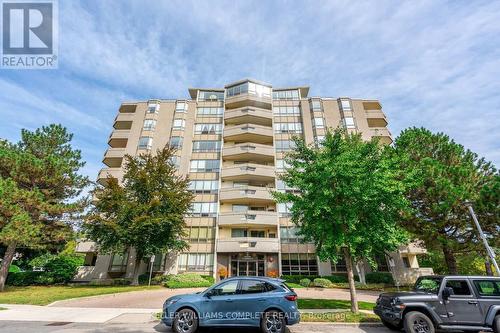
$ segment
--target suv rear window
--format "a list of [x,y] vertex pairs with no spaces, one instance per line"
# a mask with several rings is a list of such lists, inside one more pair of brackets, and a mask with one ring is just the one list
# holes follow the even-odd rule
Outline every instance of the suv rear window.
[[474,280],[473,282],[476,288],[481,296],[500,296],[500,281],[488,280]]

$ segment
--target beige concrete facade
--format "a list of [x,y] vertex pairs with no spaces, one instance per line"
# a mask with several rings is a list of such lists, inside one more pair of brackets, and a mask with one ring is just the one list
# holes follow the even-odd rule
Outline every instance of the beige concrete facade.
[[[176,146],[178,150],[175,162],[180,174],[188,176],[191,181],[190,189],[196,194],[191,214],[186,217],[189,251],[177,254],[157,255],[153,268],[155,272],[169,274],[188,271],[219,277],[222,270],[231,275],[266,275],[270,276],[288,274],[326,275],[346,272],[341,263],[335,265],[318,261],[313,244],[302,244],[289,217],[286,205],[274,203],[270,190],[291,191],[275,176],[285,168],[283,157],[293,147],[292,136],[300,135],[310,144],[321,142],[327,128],[345,127],[350,132],[360,133],[366,141],[377,135],[383,143],[391,144],[393,138],[387,127],[387,119],[378,101],[344,97],[338,98],[308,97],[309,87],[276,88],[267,83],[249,79],[230,84],[222,88],[190,88],[190,99],[168,100],[155,100],[122,103],[118,111],[102,162],[107,166],[99,172],[98,181],[104,183],[108,176],[121,179],[124,156],[152,153],[168,144]],[[85,266],[80,269],[76,279],[82,281],[132,276],[134,252],[114,255],[98,254],[95,245],[79,246],[79,251],[87,254]],[[410,276],[419,274],[416,254],[408,249],[391,254],[399,269],[395,274]],[[402,267],[408,262],[413,272],[409,273]],[[144,262],[142,270],[146,271],[149,264]]]

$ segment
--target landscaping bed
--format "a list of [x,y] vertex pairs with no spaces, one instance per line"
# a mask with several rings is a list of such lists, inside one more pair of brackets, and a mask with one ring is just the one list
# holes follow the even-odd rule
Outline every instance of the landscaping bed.
[[301,322],[324,322],[347,323],[364,323],[371,322],[375,323],[380,321],[379,317],[373,314],[363,313],[354,314],[354,313],[346,311],[347,312],[339,312],[317,313],[301,313]]
[[[298,298],[297,300],[298,308],[301,309],[351,309],[351,302],[346,300],[319,299],[304,299]],[[375,303],[359,301],[358,303],[359,309],[366,310],[373,310]]]

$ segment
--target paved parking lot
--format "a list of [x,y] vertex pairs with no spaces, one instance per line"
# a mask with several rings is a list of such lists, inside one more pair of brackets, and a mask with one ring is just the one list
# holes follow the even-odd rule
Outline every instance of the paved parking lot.
[[[153,308],[160,309],[163,303],[168,297],[179,294],[183,294],[196,292],[204,290],[204,288],[174,289],[163,288],[154,290],[138,291],[82,298],[55,302],[50,306],[62,307],[117,308]],[[349,290],[343,289],[326,289],[304,288],[299,288],[295,290],[300,298],[331,299],[350,300]],[[358,300],[362,301],[375,302],[380,292],[372,291],[358,291]]]

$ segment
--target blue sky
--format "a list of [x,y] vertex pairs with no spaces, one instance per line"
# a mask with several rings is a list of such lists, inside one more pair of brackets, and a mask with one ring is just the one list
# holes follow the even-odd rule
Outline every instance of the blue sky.
[[18,141],[21,127],[31,129],[54,122],[64,124],[75,134],[74,143],[82,151],[87,164],[83,172],[94,180],[99,170],[114,117],[121,102],[125,100],[146,100],[152,98],[188,98],[187,88],[193,86],[217,87],[242,78],[251,77],[269,82],[276,86],[307,85],[311,87],[310,96],[380,98],[394,136],[408,126],[424,126],[434,131],[442,131],[499,166],[500,150],[500,1],[301,1],[133,1],[59,1],[59,70],[26,71],[0,70],[0,137]]

